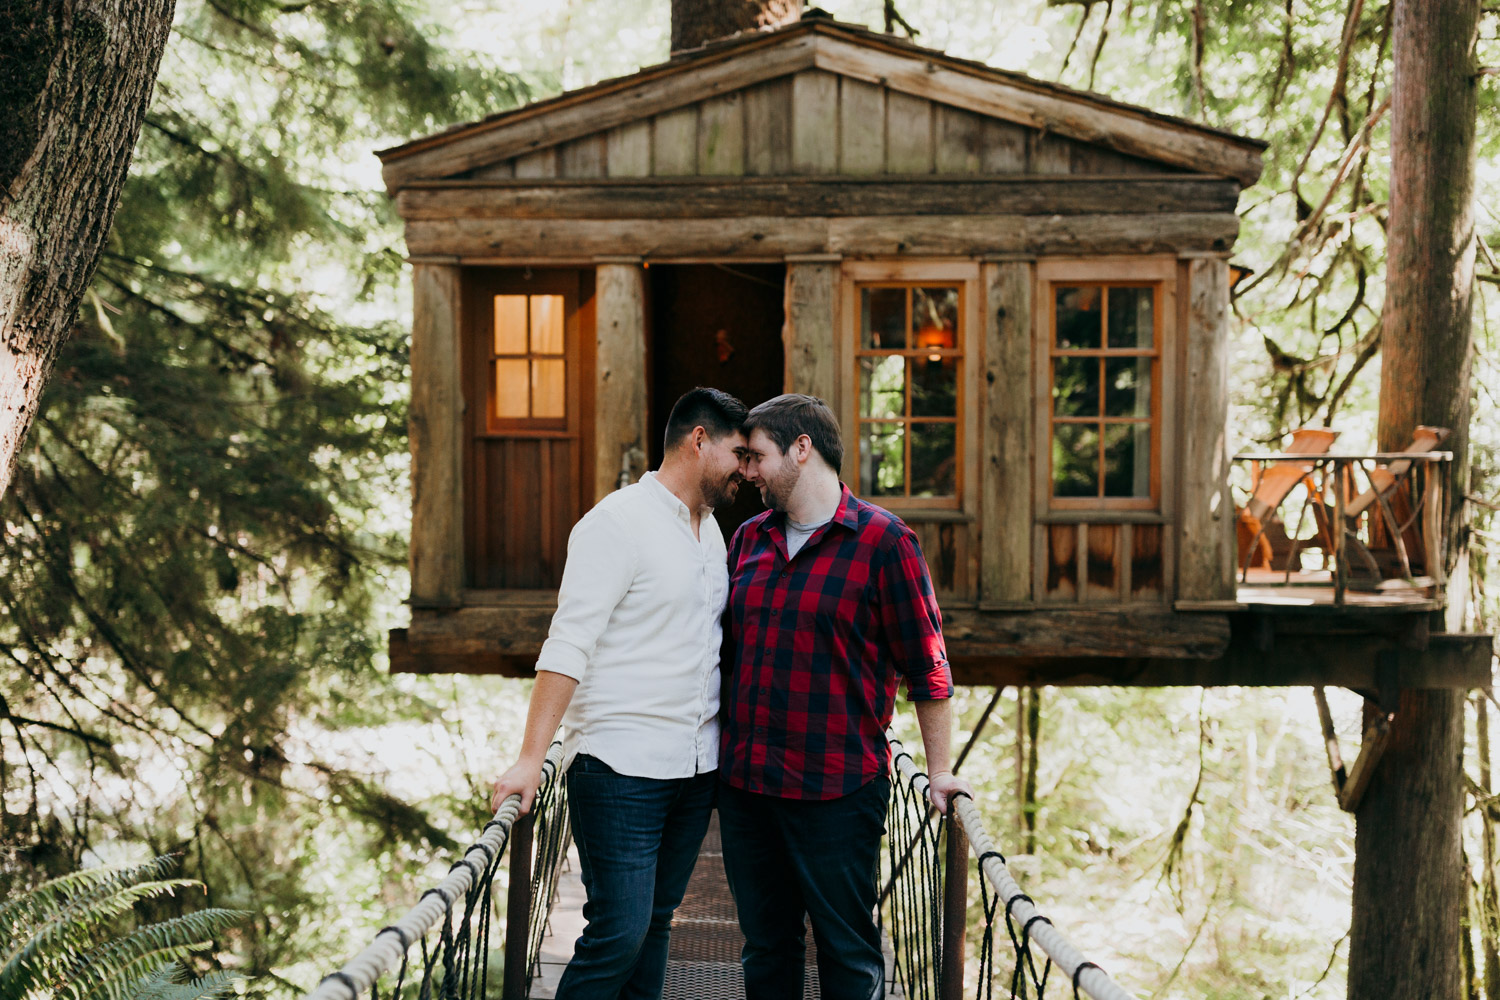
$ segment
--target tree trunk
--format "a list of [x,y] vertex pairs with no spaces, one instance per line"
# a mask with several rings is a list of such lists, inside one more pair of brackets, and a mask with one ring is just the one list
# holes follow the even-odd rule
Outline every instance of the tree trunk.
[[[1379,426],[1381,448],[1401,449],[1418,423],[1445,426],[1453,432],[1445,444],[1454,452],[1449,491],[1446,564],[1462,568],[1462,497],[1466,483],[1471,342],[1471,295],[1475,250],[1472,208],[1477,77],[1475,58],[1480,0],[1396,0],[1393,27],[1392,169]],[[1467,884],[1462,862],[1462,770],[1464,694],[1458,690],[1408,690],[1401,692],[1387,746],[1358,809],[1348,990],[1349,998],[1458,998],[1464,995],[1461,939]],[[1451,577],[1449,627],[1461,627],[1468,578],[1460,572]]]
[[799,19],[803,0],[671,0],[671,51],[673,55],[740,32],[783,25]]
[[37,414],[39,401],[95,267],[114,214],[172,23],[174,0],[12,0],[0,30],[0,162],[0,497],[9,486],[25,436]]

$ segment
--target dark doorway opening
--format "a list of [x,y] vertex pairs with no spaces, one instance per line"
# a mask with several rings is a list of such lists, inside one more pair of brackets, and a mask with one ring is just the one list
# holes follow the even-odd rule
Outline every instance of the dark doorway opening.
[[[783,324],[785,267],[779,264],[691,265],[652,264],[647,271],[650,304],[651,436],[649,452],[651,469],[660,466],[665,425],[673,403],[684,393],[697,386],[710,386],[731,393],[751,407],[783,391],[784,355],[781,334]],[[764,509],[757,491],[743,487],[734,505],[715,514],[727,540],[741,523]]]

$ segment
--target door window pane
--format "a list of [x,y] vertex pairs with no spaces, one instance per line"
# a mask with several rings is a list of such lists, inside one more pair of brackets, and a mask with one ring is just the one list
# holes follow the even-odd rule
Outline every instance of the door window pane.
[[562,355],[564,338],[564,301],[562,295],[535,295],[530,297],[531,322],[530,351],[534,354]]
[[532,391],[532,403],[531,416],[539,418],[561,418],[565,416],[565,362],[561,359],[536,359],[531,361]]
[[898,423],[873,423],[862,425],[860,445],[860,494],[867,496],[900,496],[905,494],[905,425]]
[[1102,287],[1093,285],[1081,286],[1060,286],[1056,287],[1055,344],[1059,350],[1096,349],[1102,346]]
[[496,295],[494,299],[494,355],[523,355],[527,353],[527,295]]
[[887,350],[907,348],[907,332],[906,312],[907,288],[866,288],[861,291],[861,347],[865,349]]
[[525,359],[501,359],[494,362],[494,415],[501,418],[524,418],[529,415],[528,364]]
[[911,329],[915,332],[912,346],[919,349],[936,350],[953,349],[957,345],[956,335],[958,319],[958,289],[953,287],[912,288],[912,301]]

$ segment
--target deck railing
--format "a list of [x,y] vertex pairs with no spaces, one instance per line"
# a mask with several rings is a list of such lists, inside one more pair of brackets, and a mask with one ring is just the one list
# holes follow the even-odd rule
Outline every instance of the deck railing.
[[1445,465],[1453,459],[1450,451],[1352,453],[1247,453],[1236,455],[1233,482],[1244,499],[1237,511],[1237,578],[1240,586],[1324,588],[1335,605],[1346,605],[1351,591],[1376,593],[1414,603],[1438,599],[1443,585]]

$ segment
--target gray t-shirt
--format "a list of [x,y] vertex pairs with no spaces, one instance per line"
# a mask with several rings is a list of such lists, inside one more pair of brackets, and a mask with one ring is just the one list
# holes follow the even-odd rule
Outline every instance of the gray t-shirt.
[[788,558],[794,557],[810,536],[829,521],[832,517],[820,521],[806,524],[794,521],[789,518],[785,521]]

